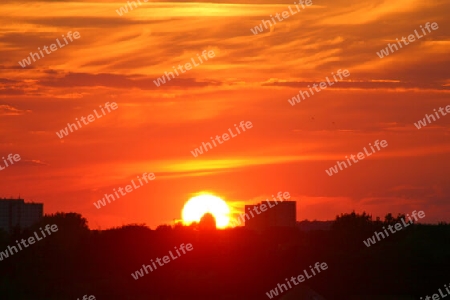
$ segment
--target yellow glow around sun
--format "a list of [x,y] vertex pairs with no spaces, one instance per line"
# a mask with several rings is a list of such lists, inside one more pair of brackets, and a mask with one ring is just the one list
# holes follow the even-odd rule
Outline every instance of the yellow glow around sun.
[[226,202],[219,197],[207,194],[203,194],[198,196],[192,197],[185,205],[182,212],[182,219],[185,224],[189,224],[193,222],[199,222],[202,216],[206,213],[211,213],[216,220],[216,226],[219,228],[224,228],[228,225],[230,220],[229,216],[230,210]]

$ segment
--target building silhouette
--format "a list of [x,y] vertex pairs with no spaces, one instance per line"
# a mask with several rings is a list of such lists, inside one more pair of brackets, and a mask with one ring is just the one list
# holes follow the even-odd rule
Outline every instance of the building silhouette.
[[43,203],[25,203],[23,199],[0,199],[0,229],[11,232],[15,227],[26,228],[31,226],[40,220],[43,216]]
[[[266,201],[255,205],[245,205],[245,227],[251,229],[260,231],[272,227],[296,227],[296,201],[285,201],[281,202],[273,201]],[[263,212],[260,206],[265,205],[266,208]],[[260,211],[259,215],[256,211]]]

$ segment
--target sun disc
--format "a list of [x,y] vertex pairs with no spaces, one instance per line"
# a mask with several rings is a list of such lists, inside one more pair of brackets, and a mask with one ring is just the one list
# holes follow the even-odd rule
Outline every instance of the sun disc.
[[196,196],[188,200],[183,209],[182,214],[183,223],[188,224],[194,222],[199,222],[202,216],[206,213],[211,213],[214,217],[216,221],[216,226],[219,228],[223,228],[228,225],[230,220],[229,216],[230,210],[226,202],[219,197],[207,194]]

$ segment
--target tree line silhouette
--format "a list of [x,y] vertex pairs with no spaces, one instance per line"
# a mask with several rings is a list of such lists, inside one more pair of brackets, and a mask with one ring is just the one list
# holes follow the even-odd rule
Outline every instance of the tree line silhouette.
[[[0,262],[0,299],[54,300],[75,299],[84,295],[93,295],[98,299],[159,299],[163,300],[188,299],[267,299],[265,293],[287,278],[298,275],[301,271],[317,261],[326,262],[329,269],[307,281],[307,286],[328,299],[369,299],[364,297],[370,295],[393,295],[395,299],[417,299],[421,296],[434,293],[437,289],[450,281],[450,226],[444,222],[434,225],[414,224],[368,248],[362,242],[385,226],[399,222],[404,215],[393,216],[389,213],[383,221],[378,218],[373,221],[371,215],[352,212],[337,216],[330,230],[301,231],[296,228],[272,228],[259,233],[241,227],[215,231],[215,219],[205,215],[201,222],[190,226],[176,225],[160,225],[154,231],[142,224],[133,224],[105,230],[89,230],[86,219],[76,213],[59,213],[44,216],[40,222],[31,228],[23,230],[16,228],[12,233],[0,232],[0,251],[4,251],[8,245],[16,245],[15,241],[28,237],[47,224],[57,224],[59,231]],[[188,254],[137,280],[132,279],[131,273],[182,243],[191,243],[195,249]]]

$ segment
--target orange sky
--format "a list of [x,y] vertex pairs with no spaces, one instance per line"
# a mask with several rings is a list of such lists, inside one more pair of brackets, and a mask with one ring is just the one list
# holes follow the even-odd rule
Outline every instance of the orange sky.
[[[239,208],[245,203],[258,202],[279,191],[288,191],[297,202],[297,219],[328,220],[342,212],[363,211],[382,216],[388,213],[410,213],[413,209],[426,211],[424,222],[450,221],[450,115],[419,130],[413,124],[436,109],[450,105],[450,30],[448,16],[450,1],[313,1],[313,5],[255,36],[250,30],[274,14],[286,10],[294,1],[219,1],[215,3],[194,3],[186,1],[147,2],[120,17],[116,12],[126,1],[35,2],[6,0],[0,4],[0,156],[19,153],[23,160],[0,172],[0,197],[20,196],[27,201],[43,202],[45,214],[60,211],[80,213],[88,219],[91,228],[105,228],[130,223],[145,223],[152,227],[180,218],[183,205],[195,192],[208,191],[222,197]],[[99,210],[92,204],[114,188],[123,187],[143,172],[154,172],[157,179]],[[109,101],[118,103],[118,109],[60,140],[54,133]],[[309,84],[322,81],[339,69],[348,69],[351,76],[292,107],[288,101]],[[189,152],[213,136],[221,135],[241,121],[252,121],[252,129],[195,158]],[[348,155],[356,154],[378,139],[388,141],[389,147],[330,177],[324,172]],[[397,38],[411,34],[427,22],[437,22],[440,28],[382,59],[375,54]],[[214,50],[215,57],[157,88],[153,81],[177,65],[188,62],[204,50]],[[79,31],[81,38],[23,68],[17,63],[39,48],[48,46],[69,31]]]

